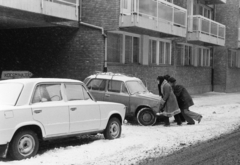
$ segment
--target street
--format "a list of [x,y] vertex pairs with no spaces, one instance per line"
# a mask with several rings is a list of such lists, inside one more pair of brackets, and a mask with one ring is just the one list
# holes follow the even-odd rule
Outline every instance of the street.
[[181,150],[174,153],[165,157],[159,158],[150,163],[147,164],[150,165],[176,165],[174,164],[181,165],[234,165],[239,165],[240,163],[240,129],[239,129],[234,132],[235,133],[228,134],[212,140],[186,148],[181,149]]

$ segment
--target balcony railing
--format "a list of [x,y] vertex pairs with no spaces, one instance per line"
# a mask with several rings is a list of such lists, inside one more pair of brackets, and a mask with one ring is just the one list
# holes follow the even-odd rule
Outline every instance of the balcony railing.
[[[164,32],[168,33],[169,32],[174,34],[174,30],[173,29],[174,27],[181,28],[186,33],[182,34],[186,36],[187,22],[187,10],[178,6],[163,0],[121,0],[121,14],[122,16],[120,21],[120,27],[133,26],[137,26],[151,30],[159,31],[164,33]],[[130,17],[131,19],[131,23],[130,25],[128,21]],[[173,30],[171,31],[168,30]]]
[[0,0],[0,6],[17,9],[20,10],[37,13],[65,19],[76,21],[78,20],[79,6],[79,0]]
[[[193,31],[189,34],[194,34],[199,40],[204,39],[201,41],[206,42],[207,42],[218,45],[218,44],[222,45],[223,41],[225,45],[225,38],[226,26],[224,25],[207,18],[200,15],[195,15],[190,19],[192,19],[193,25]],[[191,40],[193,39],[194,40],[192,37]],[[197,33],[197,37],[196,35]],[[205,39],[207,40],[204,40]]]
[[226,0],[207,0],[205,1],[209,4],[226,4]]

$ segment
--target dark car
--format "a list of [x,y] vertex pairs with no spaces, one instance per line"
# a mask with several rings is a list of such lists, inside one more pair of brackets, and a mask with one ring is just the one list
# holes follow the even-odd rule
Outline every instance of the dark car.
[[86,78],[84,82],[93,96],[94,96],[96,100],[100,101],[104,101],[115,102],[124,104],[127,108],[126,113],[126,119],[129,120],[135,119],[141,125],[147,126],[155,124],[157,118],[155,114],[159,109],[160,101],[160,96],[154,94],[148,91],[148,90],[142,81],[138,78],[129,76],[122,74],[116,74],[107,72],[109,73],[100,73],[92,75]]

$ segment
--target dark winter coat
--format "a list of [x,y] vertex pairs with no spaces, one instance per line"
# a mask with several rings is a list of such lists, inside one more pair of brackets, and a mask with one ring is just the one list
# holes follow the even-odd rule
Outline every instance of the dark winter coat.
[[179,107],[182,111],[183,109],[187,109],[191,106],[195,104],[194,103],[191,96],[190,95],[184,86],[180,85],[175,85],[174,87],[173,85],[173,90],[178,102]]
[[161,85],[162,100],[166,102],[163,105],[162,103],[163,110],[163,112],[164,110],[163,115],[170,117],[174,116],[175,115],[180,113],[180,111],[177,100],[173,92],[172,88],[169,83],[168,84],[166,80],[164,80],[164,81]]

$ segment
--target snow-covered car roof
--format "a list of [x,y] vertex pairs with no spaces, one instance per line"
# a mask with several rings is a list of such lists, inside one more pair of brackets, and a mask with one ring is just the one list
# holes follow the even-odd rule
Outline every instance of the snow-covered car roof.
[[24,78],[22,79],[14,79],[4,80],[0,81],[0,83],[13,82],[25,84],[37,83],[50,82],[82,82],[78,80],[69,79],[55,78]]
[[26,105],[30,103],[30,100],[34,89],[36,85],[36,84],[41,83],[63,83],[61,82],[79,83],[84,84],[81,81],[77,80],[70,79],[52,78],[27,78],[25,79],[16,79],[6,80],[0,81],[0,84],[9,83],[19,83],[23,84],[23,88],[20,96],[16,105],[17,106]]
[[123,82],[134,80],[140,81],[140,79],[139,78],[126,75],[118,73],[115,73],[108,72],[104,73],[100,73],[92,75],[86,78],[91,78],[91,79],[93,78],[106,79],[110,80],[108,79],[116,80],[125,81]]

